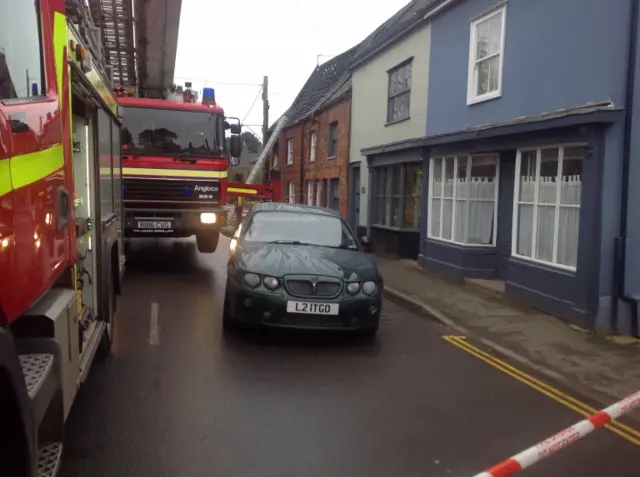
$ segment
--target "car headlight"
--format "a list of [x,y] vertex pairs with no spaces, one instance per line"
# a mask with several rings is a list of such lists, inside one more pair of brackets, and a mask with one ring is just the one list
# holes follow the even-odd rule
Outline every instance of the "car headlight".
[[268,276],[263,278],[263,282],[264,286],[270,290],[274,290],[278,288],[280,284],[279,280],[277,278]]
[[351,295],[356,295],[360,290],[360,284],[357,282],[352,282],[347,284],[346,289],[347,293]]
[[255,288],[259,286],[261,282],[260,276],[256,274],[252,273],[245,273],[244,277],[244,281],[246,285],[252,288]]
[[369,295],[373,295],[376,291],[377,287],[375,282],[371,281],[367,281],[362,285],[362,289],[365,294]]

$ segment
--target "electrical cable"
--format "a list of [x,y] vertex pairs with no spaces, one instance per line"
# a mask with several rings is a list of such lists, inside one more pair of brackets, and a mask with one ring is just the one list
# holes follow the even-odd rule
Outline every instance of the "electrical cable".
[[255,98],[248,111],[245,115],[241,122],[241,124],[244,123],[248,116],[250,114],[254,107],[263,89],[263,86],[260,86],[258,93]]

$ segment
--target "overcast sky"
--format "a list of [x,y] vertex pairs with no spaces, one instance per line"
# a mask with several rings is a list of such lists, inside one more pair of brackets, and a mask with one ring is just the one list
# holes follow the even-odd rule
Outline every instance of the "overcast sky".
[[200,92],[205,83],[216,90],[216,98],[228,116],[240,117],[257,135],[261,134],[262,114],[261,97],[251,107],[258,94],[263,75],[269,76],[270,123],[276,120],[289,106],[317,63],[319,54],[326,55],[319,59],[323,62],[355,45],[406,4],[410,0],[389,0],[378,2],[367,2],[363,0],[241,0],[213,2],[209,0],[182,0],[182,8],[175,75],[177,85],[191,80]]

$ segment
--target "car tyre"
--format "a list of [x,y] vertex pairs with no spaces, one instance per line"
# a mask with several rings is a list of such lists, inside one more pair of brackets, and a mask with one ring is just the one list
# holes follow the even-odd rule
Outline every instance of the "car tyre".
[[214,253],[217,248],[219,240],[219,230],[211,231],[202,232],[196,235],[196,242],[199,253]]
[[372,344],[375,342],[378,330],[378,327],[374,327],[376,328],[371,328],[365,329],[359,332],[359,335],[363,342],[370,344]]
[[239,325],[235,321],[231,315],[228,302],[229,300],[227,294],[225,293],[223,308],[223,331],[227,333],[231,333],[237,331]]

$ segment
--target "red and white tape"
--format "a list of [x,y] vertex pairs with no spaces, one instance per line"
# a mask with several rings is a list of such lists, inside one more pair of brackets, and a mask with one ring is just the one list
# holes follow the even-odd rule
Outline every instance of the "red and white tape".
[[586,419],[525,450],[477,475],[474,477],[509,477],[551,455],[605,425],[636,408],[640,408],[640,390],[624,399],[590,416]]

